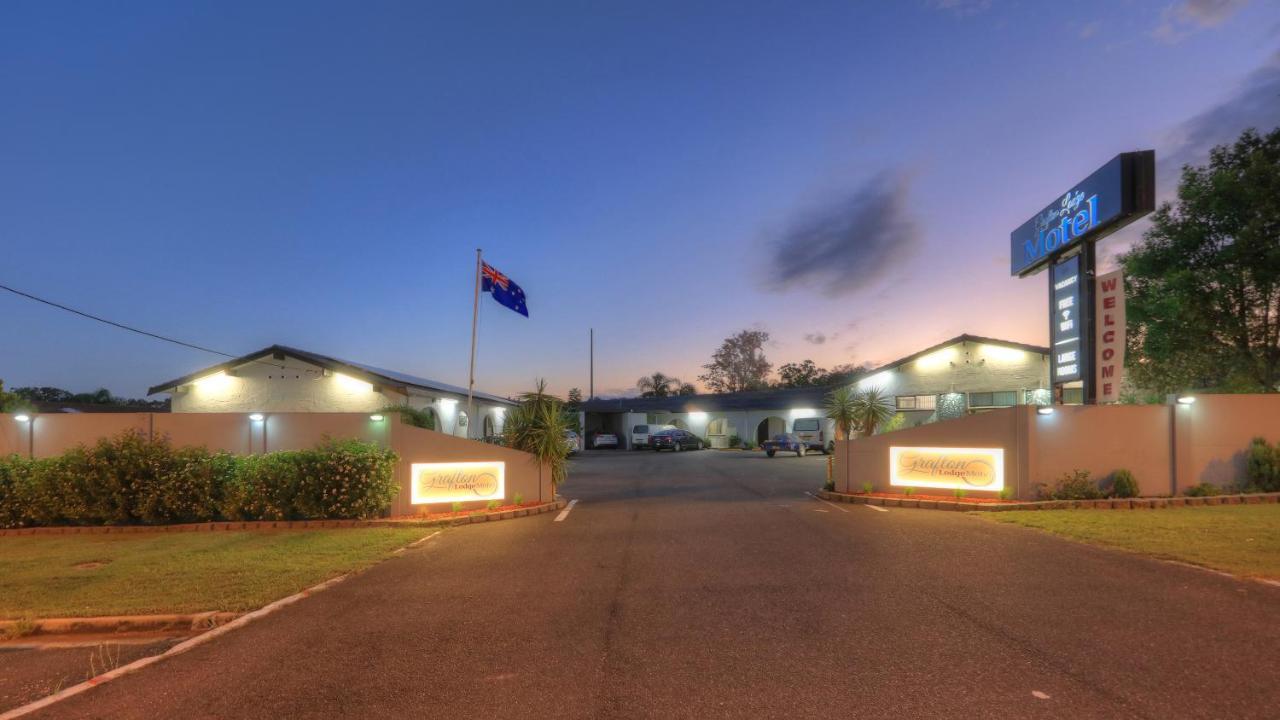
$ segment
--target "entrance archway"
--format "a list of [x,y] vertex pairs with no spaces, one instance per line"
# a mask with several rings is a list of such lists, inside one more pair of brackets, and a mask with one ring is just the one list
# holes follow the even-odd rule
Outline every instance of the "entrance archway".
[[763,443],[776,435],[781,434],[786,432],[786,423],[785,419],[775,416],[770,416],[760,421],[756,430],[756,440],[757,444]]
[[493,416],[490,414],[484,414],[483,427],[484,437],[490,437],[496,435]]
[[677,418],[673,418],[670,420],[670,424],[679,429],[686,430],[688,429],[688,425],[683,419]]

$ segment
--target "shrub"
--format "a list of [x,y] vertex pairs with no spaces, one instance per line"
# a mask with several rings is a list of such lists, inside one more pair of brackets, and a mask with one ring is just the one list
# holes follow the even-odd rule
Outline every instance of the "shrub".
[[516,492],[513,498],[514,504],[518,506],[523,505],[524,501],[524,497],[522,493]]
[[916,488],[908,486],[903,488],[903,494],[907,496],[911,496],[916,492]]
[[487,509],[491,511],[497,509],[499,506],[499,501],[495,499],[490,499],[487,504]]
[[1196,497],[1216,496],[1222,493],[1220,488],[1212,484],[1205,482],[1187,488],[1184,492],[1185,496]]
[[1001,489],[998,496],[1002,500],[1008,501],[1013,499],[1014,495],[1014,489],[1007,486]]
[[863,494],[869,494],[873,492],[874,487],[871,482],[864,482],[861,486]]
[[964,499],[967,495],[967,490],[961,488],[957,488],[953,490],[954,496],[958,499]]
[[1280,445],[1270,446],[1264,438],[1259,437],[1252,440],[1246,455],[1246,475],[1248,482],[1247,490],[1257,492],[1275,492],[1280,491]]
[[729,439],[729,448],[739,448],[742,444],[742,439],[737,435],[731,435]]
[[824,490],[830,492],[834,492],[835,488],[834,480],[830,479],[826,479],[824,483]]
[[1099,499],[1104,496],[1097,484],[1090,480],[1090,472],[1078,469],[1064,475],[1056,481],[1055,485],[1051,489],[1042,484],[1039,489],[1041,495],[1048,499],[1065,500]]
[[456,514],[463,510],[463,503],[456,501],[454,501],[451,506],[451,511]]
[[385,448],[352,440],[326,440],[315,449],[241,457],[202,448],[173,448],[165,437],[151,439],[132,429],[54,458],[29,460],[13,456],[0,459],[0,527],[48,525],[154,524],[227,520],[262,520],[372,517],[386,510],[399,490],[394,477],[395,454]]
[[1120,469],[1115,472],[1112,479],[1112,485],[1110,496],[1117,498],[1134,498],[1139,496],[1139,487],[1134,477],[1128,470]]

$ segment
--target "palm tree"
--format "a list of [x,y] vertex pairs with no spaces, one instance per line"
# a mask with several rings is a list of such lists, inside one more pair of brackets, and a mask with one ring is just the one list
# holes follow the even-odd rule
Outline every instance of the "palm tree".
[[856,421],[853,390],[848,386],[840,386],[828,394],[825,405],[826,417],[834,420],[836,427],[836,440],[848,440]]
[[539,379],[536,383],[534,391],[521,393],[519,405],[507,413],[503,428],[503,434],[508,446],[531,454],[551,468],[553,485],[560,485],[567,477],[567,457],[569,449],[565,441],[565,433],[569,428],[562,401],[546,392],[546,381]]
[[681,383],[678,379],[667,375],[659,371],[655,371],[651,375],[640,378],[636,384],[641,393],[641,397],[665,397],[671,394],[672,386],[679,387]]
[[878,427],[893,417],[895,410],[888,398],[879,388],[870,388],[865,390],[855,392],[852,399],[853,412],[856,427],[862,435],[867,436],[873,435]]

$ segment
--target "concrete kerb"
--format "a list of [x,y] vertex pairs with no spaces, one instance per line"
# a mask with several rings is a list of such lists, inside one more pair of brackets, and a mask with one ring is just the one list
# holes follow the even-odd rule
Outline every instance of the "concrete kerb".
[[1024,502],[984,503],[968,502],[961,500],[956,501],[912,499],[906,496],[902,498],[887,498],[821,490],[816,494],[823,499],[834,502],[862,503],[885,506],[916,507],[922,509],[959,510],[963,511],[996,512],[1018,510],[1116,509],[1143,510],[1233,504],[1269,504],[1280,503],[1280,492],[1197,497],[1113,499],[1065,501],[1059,500]]
[[409,517],[396,519],[353,520],[252,521],[199,523],[147,526],[67,526],[0,529],[0,537],[38,535],[111,534],[191,532],[335,529],[382,527],[447,527],[480,522],[510,519],[563,509],[567,503],[563,497],[552,501],[533,506],[497,511],[477,510],[458,517],[431,519]]

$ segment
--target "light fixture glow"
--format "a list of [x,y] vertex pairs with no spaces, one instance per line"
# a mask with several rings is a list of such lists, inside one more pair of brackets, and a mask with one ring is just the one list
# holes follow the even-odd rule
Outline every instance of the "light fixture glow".
[[811,417],[817,415],[817,411],[810,408],[801,408],[799,409],[791,409],[790,414],[793,418],[798,417]]
[[1004,361],[1016,361],[1023,360],[1026,355],[1025,351],[1019,349],[992,345],[980,345],[981,351],[984,356],[992,359]]
[[857,385],[864,388],[883,388],[892,380],[892,371],[886,370],[867,377],[859,381]]
[[922,370],[935,370],[950,366],[951,362],[956,357],[956,349],[953,347],[948,347],[934,352],[917,359],[915,363],[918,368]]
[[29,415],[25,414],[18,414],[14,416],[14,420],[18,422],[25,423],[30,422],[31,419]]
[[1196,400],[1195,396],[1187,395],[1182,395],[1177,398],[1176,401],[1178,404],[1185,405],[1189,405],[1193,404]]
[[692,411],[688,413],[688,418],[690,422],[696,422],[700,423],[706,421],[708,414],[702,411]]
[[1041,415],[1050,415],[1054,413],[1054,408],[1049,406],[1039,406],[1036,412]]
[[344,391],[349,393],[362,392],[370,392],[373,388],[372,384],[341,373],[334,373],[333,377],[336,384]]
[[196,380],[193,384],[196,389],[203,393],[215,393],[225,391],[233,383],[233,378],[223,371],[220,371],[211,375]]
[[384,416],[380,414],[370,414],[370,419],[375,422],[381,422],[384,420]]
[[253,413],[249,415],[249,419],[254,422],[260,422],[264,420],[264,415],[260,413]]

